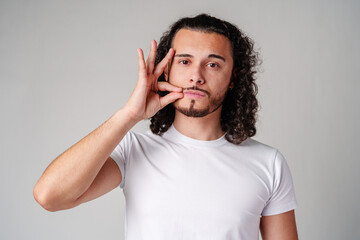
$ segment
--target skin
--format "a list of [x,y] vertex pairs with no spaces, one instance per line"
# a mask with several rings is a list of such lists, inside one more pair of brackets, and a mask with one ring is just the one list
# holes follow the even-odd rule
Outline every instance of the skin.
[[[214,33],[206,33],[184,29],[181,29],[176,35],[173,41],[173,47],[158,65],[154,67],[157,43],[152,40],[150,53],[146,63],[142,50],[138,48],[139,78],[134,90],[127,103],[103,124],[55,159],[47,168],[34,187],[33,193],[36,200],[41,206],[50,211],[55,211],[72,208],[78,205],[96,198],[110,191],[119,185],[122,178],[121,173],[115,162],[109,156],[116,146],[130,129],[137,123],[152,116],[167,104],[173,103],[176,108],[174,123],[174,127],[184,135],[200,140],[214,140],[224,135],[220,125],[221,104],[228,90],[233,85],[230,81],[233,63],[229,39]],[[297,235],[294,211],[272,216],[265,216],[261,218],[260,228],[263,240],[297,240]],[[203,117],[186,116],[183,111],[192,110],[205,113]],[[157,82],[157,78],[165,71],[166,82]],[[155,93],[159,90],[171,92],[162,98]],[[205,90],[201,91],[189,90],[190,87]],[[168,66],[173,58],[172,65]]]
[[[173,41],[172,46],[176,52],[171,67],[169,81],[172,85],[181,86],[184,90],[185,96],[174,103],[175,108],[181,113],[188,112],[191,108],[199,113],[202,117],[217,110],[221,110],[221,105],[229,88],[230,80],[232,72],[233,63],[231,46],[229,40],[225,37],[221,35],[213,33],[205,34],[201,32],[193,31],[185,29],[181,29],[176,35]],[[192,91],[186,89],[197,89],[201,92]],[[199,98],[197,94],[201,94]]]
[[296,229],[295,213],[293,209],[291,211],[276,215],[270,216],[262,216],[260,224],[260,230],[263,240],[298,240],[297,227]]

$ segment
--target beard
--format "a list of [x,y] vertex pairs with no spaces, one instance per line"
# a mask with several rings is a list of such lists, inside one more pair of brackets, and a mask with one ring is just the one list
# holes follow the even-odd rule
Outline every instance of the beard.
[[225,96],[220,96],[217,98],[211,99],[209,93],[208,96],[210,101],[208,105],[208,106],[201,108],[195,108],[196,102],[193,98],[188,106],[190,107],[186,107],[180,106],[179,102],[175,102],[173,105],[175,109],[186,116],[195,118],[204,117],[220,108],[222,105],[225,98]]

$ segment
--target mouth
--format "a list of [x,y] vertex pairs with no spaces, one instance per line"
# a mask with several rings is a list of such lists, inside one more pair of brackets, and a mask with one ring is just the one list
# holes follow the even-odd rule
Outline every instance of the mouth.
[[193,99],[200,99],[204,97],[206,97],[207,94],[202,91],[196,90],[184,90],[183,92],[185,96]]

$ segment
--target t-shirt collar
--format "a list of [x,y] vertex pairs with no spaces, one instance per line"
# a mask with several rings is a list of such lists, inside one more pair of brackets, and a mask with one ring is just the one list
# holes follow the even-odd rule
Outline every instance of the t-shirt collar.
[[219,138],[214,140],[205,141],[203,140],[199,140],[186,136],[181,133],[172,125],[163,135],[164,138],[175,143],[179,143],[199,147],[213,147],[221,145],[228,142],[225,137],[225,134]]

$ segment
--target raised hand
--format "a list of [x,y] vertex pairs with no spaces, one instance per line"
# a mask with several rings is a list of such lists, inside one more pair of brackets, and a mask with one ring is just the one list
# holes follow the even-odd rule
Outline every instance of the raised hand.
[[[156,114],[161,109],[170,103],[178,99],[183,97],[182,88],[174,86],[167,82],[159,82],[157,81],[172,58],[174,54],[174,50],[170,49],[166,56],[162,60],[159,64],[155,66],[155,59],[157,47],[157,43],[153,40],[151,43],[151,49],[147,60],[145,63],[143,52],[139,47],[138,52],[139,78],[134,90],[125,107],[131,118],[138,121],[149,118]],[[157,93],[159,91],[166,91],[170,92],[166,96],[162,97]]]

